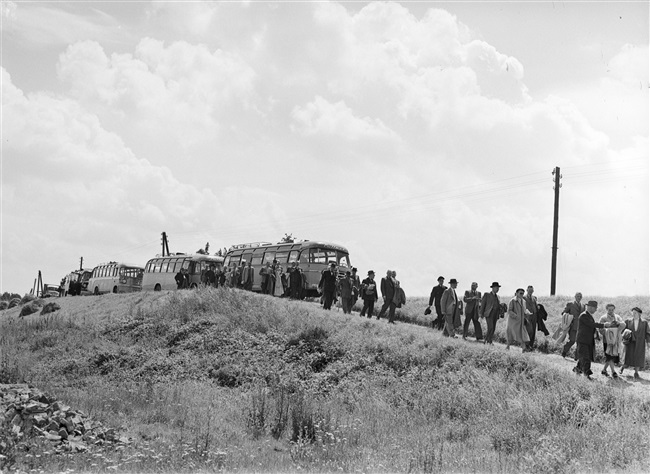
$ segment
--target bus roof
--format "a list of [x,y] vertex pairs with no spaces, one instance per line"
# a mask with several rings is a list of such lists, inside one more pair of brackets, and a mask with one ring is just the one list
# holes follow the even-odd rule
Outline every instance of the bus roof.
[[320,241],[302,240],[304,241],[292,242],[283,242],[274,244],[266,242],[257,242],[250,244],[242,244],[234,245],[229,249],[228,253],[249,248],[288,247],[300,245],[300,249],[319,247],[327,248],[337,250],[348,253],[348,250],[343,246],[330,242]]
[[159,255],[148,260],[150,261],[157,259],[187,258],[194,261],[209,261],[218,263],[223,262],[224,258],[220,256],[215,255],[211,255],[196,253],[188,254],[182,253],[172,254],[173,255],[161,256]]
[[108,262],[100,263],[93,268],[96,268],[101,266],[114,265],[115,265],[119,267],[126,267],[133,268],[144,269],[144,267],[136,264],[126,263],[122,262],[110,261]]

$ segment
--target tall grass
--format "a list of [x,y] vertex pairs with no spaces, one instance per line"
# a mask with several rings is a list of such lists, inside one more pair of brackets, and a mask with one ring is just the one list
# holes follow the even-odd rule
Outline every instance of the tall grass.
[[0,323],[2,354],[18,378],[35,384],[112,427],[125,430],[134,442],[117,450],[108,446],[61,458],[40,441],[33,441],[29,452],[16,449],[18,466],[25,470],[103,472],[211,472],[219,470],[238,472],[356,471],[373,472],[521,472],[646,471],[650,469],[649,448],[650,400],[631,397],[624,390],[569,377],[524,355],[442,338],[439,333],[412,324],[390,327],[383,322],[322,310],[315,305],[230,290],[219,289],[136,295],[107,295],[94,300],[97,306],[119,304],[120,311],[108,311],[106,307],[72,318],[66,313],[29,320],[5,319]]

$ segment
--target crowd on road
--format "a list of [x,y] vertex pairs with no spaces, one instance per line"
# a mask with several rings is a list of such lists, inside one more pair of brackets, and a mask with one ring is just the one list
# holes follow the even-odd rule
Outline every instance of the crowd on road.
[[[552,336],[546,326],[547,313],[543,305],[539,304],[532,285],[525,289],[519,287],[508,303],[502,303],[498,294],[501,286],[498,282],[492,282],[489,292],[481,293],[475,281],[460,299],[457,292],[458,282],[455,278],[449,279],[449,288],[445,284],[445,278],[440,276],[431,292],[425,315],[435,313],[431,327],[441,331],[446,337],[467,339],[472,324],[476,340],[485,344],[493,344],[497,322],[506,317],[506,350],[513,345],[521,346],[523,352],[532,352],[538,331],[562,344],[562,357],[566,358],[575,344],[574,358],[577,362],[573,372],[591,378],[591,363],[594,359],[596,340],[602,339],[606,363],[601,375],[618,377],[616,366],[622,363],[619,373],[623,374],[625,369],[633,368],[635,379],[639,377],[638,371],[644,367],[646,345],[650,344],[650,324],[641,317],[642,311],[639,307],[632,308],[630,317],[625,320],[615,312],[615,306],[610,303],[606,305],[607,312],[596,322],[593,316],[598,309],[598,301],[592,301],[582,304],[582,295],[579,291],[563,310],[561,322]],[[372,318],[380,292],[383,302],[376,319],[387,317],[389,324],[395,324],[396,309],[406,304],[406,296],[394,270],[388,270],[377,285],[374,270],[368,270],[366,279],[361,280],[355,267],[341,272],[333,261],[322,273],[318,286],[322,308],[329,311],[337,301],[345,314],[350,314],[358,299],[363,300],[360,316]],[[303,299],[305,294],[305,277],[297,261],[292,263],[286,271],[274,260],[259,270],[262,293],[280,297]],[[219,286],[252,290],[255,274],[250,262],[242,262],[239,267],[229,267],[222,270],[213,265],[201,276],[205,286]],[[189,276],[186,269],[182,269],[175,277],[179,289],[189,287]],[[486,321],[486,333],[483,332],[482,320]]]

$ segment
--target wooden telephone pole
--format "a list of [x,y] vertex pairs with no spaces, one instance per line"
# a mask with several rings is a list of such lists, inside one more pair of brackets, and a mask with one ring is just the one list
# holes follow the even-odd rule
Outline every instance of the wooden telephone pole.
[[168,256],[170,255],[169,250],[167,237],[166,232],[162,232],[162,256]]
[[551,286],[550,295],[554,297],[556,290],[556,281],[558,238],[559,210],[559,194],[561,186],[560,180],[562,177],[560,173],[560,168],[556,167],[552,173],[554,176],[554,190],[555,194],[554,205],[553,241],[552,252],[551,275]]

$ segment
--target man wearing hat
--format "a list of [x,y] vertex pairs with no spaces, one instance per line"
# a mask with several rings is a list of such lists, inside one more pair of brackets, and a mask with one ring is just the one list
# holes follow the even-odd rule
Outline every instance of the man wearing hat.
[[373,314],[375,302],[378,300],[378,295],[376,283],[374,280],[375,274],[373,270],[369,270],[368,273],[368,277],[364,279],[361,283],[361,292],[362,298],[364,302],[362,310],[360,314],[363,318],[367,313],[367,318],[371,318]]
[[323,309],[330,310],[332,303],[336,297],[337,276],[336,263],[331,261],[329,269],[323,272],[318,287],[319,291],[323,294],[324,300],[323,305]]
[[343,278],[339,279],[337,284],[339,293],[341,300],[341,305],[343,309],[344,314],[351,314],[351,307],[352,291],[353,289],[351,277],[351,272],[348,270]]
[[441,299],[444,292],[447,288],[444,284],[444,280],[445,280],[443,276],[439,276],[437,280],[439,285],[434,286],[431,292],[428,307],[430,309],[432,305],[435,305],[436,315],[437,313],[437,318],[433,321],[432,326],[435,328],[442,330],[444,326],[444,316],[442,312],[441,305]]
[[357,275],[357,271],[358,271],[356,267],[352,267],[351,272],[352,288],[351,309],[355,305],[359,295],[361,284],[359,276]]
[[386,274],[386,277],[381,279],[381,285],[380,285],[382,296],[384,303],[378,315],[378,319],[385,315],[386,311],[389,310],[389,322],[393,322],[396,308],[394,301],[395,292],[396,288],[395,281],[392,275],[392,271],[389,269]]
[[441,308],[444,315],[445,323],[443,334],[445,336],[455,338],[455,322],[457,315],[460,311],[458,298],[456,293],[457,281],[454,277],[449,281],[450,287],[444,291],[441,300]]
[[[573,317],[571,324],[569,328],[569,340],[565,344],[562,350],[562,357],[567,357],[569,351],[576,341],[576,337],[577,333],[579,317],[585,310],[584,306],[581,303],[582,293],[578,292],[575,295],[575,300],[571,304],[567,306],[569,312]],[[577,361],[577,352],[574,357]]]
[[501,285],[497,282],[493,282],[491,286],[491,291],[484,293],[481,301],[480,312],[481,318],[485,318],[487,323],[487,331],[484,342],[486,344],[492,344],[497,322],[500,314],[500,301],[497,294]]
[[572,370],[578,374],[586,375],[589,380],[592,373],[591,368],[591,363],[594,359],[594,349],[595,345],[594,338],[597,328],[612,327],[618,323],[596,323],[593,316],[597,309],[598,303],[592,300],[587,303],[585,311],[580,314],[578,321],[576,340],[577,347],[576,354],[578,359],[577,366]]

